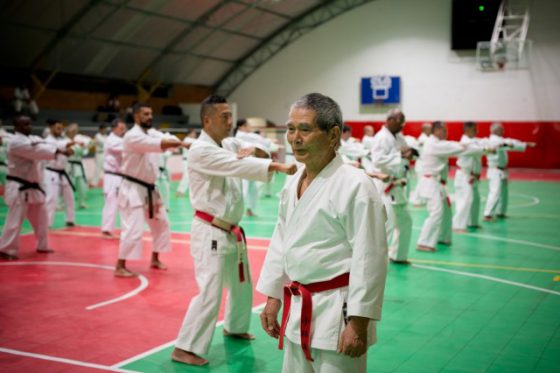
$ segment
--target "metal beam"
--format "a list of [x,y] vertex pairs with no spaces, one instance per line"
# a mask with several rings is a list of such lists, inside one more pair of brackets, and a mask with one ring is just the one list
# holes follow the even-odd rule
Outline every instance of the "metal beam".
[[223,76],[213,87],[216,92],[224,96],[228,96],[246,79],[257,69],[288,45],[315,28],[328,21],[352,9],[375,0],[327,0],[307,11],[287,24],[282,28],[266,39],[243,57],[228,71]]
[[37,56],[32,64],[31,69],[32,71],[37,69],[44,60],[51,53],[61,40],[63,40],[69,33],[72,28],[93,8],[102,0],[91,0],[79,10],[76,13],[73,17],[72,16],[61,29],[57,31],[57,33],[53,39],[43,49]]

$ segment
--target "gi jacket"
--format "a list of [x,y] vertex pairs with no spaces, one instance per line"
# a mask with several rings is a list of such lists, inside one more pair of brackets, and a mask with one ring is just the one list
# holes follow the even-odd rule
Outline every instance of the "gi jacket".
[[[292,177],[282,192],[278,220],[256,289],[265,295],[283,300],[283,284],[295,281],[306,284],[329,280],[345,273],[351,273],[348,287],[312,294],[313,312],[311,347],[336,351],[340,335],[346,325],[345,316],[360,316],[380,321],[387,269],[387,245],[385,229],[386,213],[384,206],[373,182],[363,171],[345,164],[338,154],[317,176],[298,200],[297,195],[298,184],[305,171],[304,166]],[[301,297],[293,297],[286,333],[286,337],[295,343],[300,344],[300,327]],[[375,342],[375,322],[371,321],[368,339],[369,345]]]

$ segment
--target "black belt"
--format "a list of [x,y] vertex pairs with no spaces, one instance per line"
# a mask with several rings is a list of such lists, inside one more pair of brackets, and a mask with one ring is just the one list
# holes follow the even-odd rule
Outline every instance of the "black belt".
[[504,171],[506,171],[507,168],[505,167],[495,167],[498,169]]
[[40,184],[36,182],[31,182],[21,178],[15,176],[9,175],[7,175],[5,179],[16,182],[20,184],[19,191],[23,191],[31,189],[35,189],[40,191],[43,195],[46,195],[45,191],[41,188]]
[[124,175],[120,173],[116,172],[108,171],[109,170],[104,170],[104,173],[107,174],[123,177],[124,177]]
[[154,190],[155,192],[155,184],[151,184],[144,181],[125,174],[119,174],[119,176],[121,176],[127,180],[142,186],[146,188],[148,192],[149,215],[149,219],[153,219],[154,215],[153,197],[152,194]]
[[74,192],[76,190],[67,172],[64,170],[55,169],[50,167],[46,167],[46,169],[53,172],[58,173],[60,178],[65,177],[69,183],[69,184]]
[[[75,165],[80,167],[81,168],[83,180],[87,183],[86,172],[85,174],[85,169],[82,162],[80,161],[73,160],[69,160],[69,162],[71,165]],[[72,174],[74,174],[74,173],[72,170]],[[71,169],[73,170],[73,168]]]
[[8,164],[3,161],[0,161],[0,166],[6,166],[7,168]]

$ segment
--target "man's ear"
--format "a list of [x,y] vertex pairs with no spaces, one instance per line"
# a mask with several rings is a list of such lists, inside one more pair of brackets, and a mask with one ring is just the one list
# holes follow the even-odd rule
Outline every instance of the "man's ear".
[[329,132],[329,140],[331,144],[332,145],[333,145],[335,149],[337,148],[340,142],[341,134],[341,132],[339,126],[333,126]]

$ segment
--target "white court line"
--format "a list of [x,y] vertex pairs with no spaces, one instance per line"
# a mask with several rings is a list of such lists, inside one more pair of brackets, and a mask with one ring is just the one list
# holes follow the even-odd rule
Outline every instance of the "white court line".
[[521,193],[509,193],[510,195],[514,195],[526,197],[527,197],[533,200],[532,201],[524,204],[514,204],[507,207],[513,208],[528,207],[534,206],[540,203],[540,199],[535,196],[530,195]]
[[[560,247],[556,246],[538,243],[530,241],[519,240],[500,237],[498,236],[494,236],[475,233],[470,233],[452,233],[455,235],[462,235],[467,236],[478,237],[487,239],[491,240],[507,242],[521,244],[535,247],[542,248],[555,251],[560,251]],[[413,226],[413,230],[421,230],[423,227]]]
[[[149,282],[145,276],[138,274],[137,277],[140,281],[140,285],[133,290],[115,298],[85,307],[88,311],[118,302],[122,301],[135,296],[147,288]],[[59,262],[13,262],[0,263],[0,265],[5,266],[37,265],[52,265],[65,266],[86,267],[99,269],[103,269],[113,271],[114,267],[102,265],[87,263]]]
[[[175,344],[176,339],[156,347],[127,359],[123,361],[117,363],[111,366],[111,367],[115,368],[119,368],[123,366],[131,363],[138,360],[155,353],[167,348]],[[263,307],[264,307],[266,303],[262,303],[257,305],[252,308],[252,312],[258,310]],[[221,320],[216,323],[216,327],[221,326],[225,321]]]
[[533,290],[552,294],[560,296],[560,292],[555,291],[548,289],[534,286],[522,283],[511,281],[490,276],[460,271],[450,270],[437,267],[428,266],[416,264],[412,264],[412,267],[430,270],[444,272],[453,274],[482,279],[514,286],[525,288]]
[[3,352],[7,354],[17,355],[50,361],[85,367],[103,370],[107,371],[120,372],[133,372],[130,370],[121,369],[109,366],[86,362],[63,358],[56,357],[40,354],[21,351],[5,348],[0,347],[0,352]]

